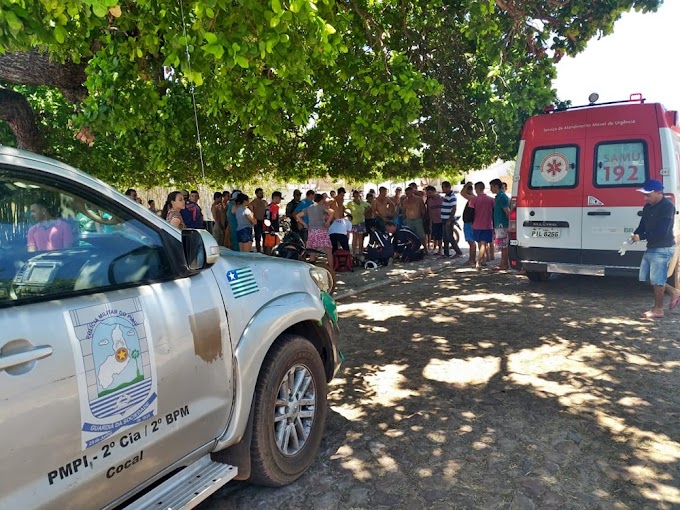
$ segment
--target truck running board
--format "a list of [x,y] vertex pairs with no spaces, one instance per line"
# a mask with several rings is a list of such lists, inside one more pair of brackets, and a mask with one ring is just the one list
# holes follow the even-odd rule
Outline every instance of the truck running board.
[[202,502],[237,475],[238,469],[234,466],[212,461],[209,454],[190,465],[126,507],[125,510],[137,510],[150,509],[167,510],[190,509],[195,507]]

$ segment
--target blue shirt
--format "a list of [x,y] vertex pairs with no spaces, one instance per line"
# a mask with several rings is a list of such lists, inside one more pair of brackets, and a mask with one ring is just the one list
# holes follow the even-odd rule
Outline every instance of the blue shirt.
[[315,203],[311,200],[305,199],[299,203],[295,209],[294,213],[297,214]]
[[675,208],[672,202],[668,198],[664,197],[660,202],[654,205],[646,204],[642,211],[642,216],[638,227],[634,233],[639,235],[641,240],[647,240],[647,248],[652,248],[671,247],[675,245],[675,241],[673,233],[673,223],[675,215]]

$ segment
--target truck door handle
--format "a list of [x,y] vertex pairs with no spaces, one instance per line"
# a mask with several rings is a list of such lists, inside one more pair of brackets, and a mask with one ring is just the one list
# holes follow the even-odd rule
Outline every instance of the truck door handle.
[[590,216],[607,216],[611,215],[611,212],[609,211],[591,211],[587,213]]
[[0,356],[0,371],[4,370],[8,368],[44,358],[50,356],[53,352],[53,348],[50,346],[40,346],[27,350],[2,356]]

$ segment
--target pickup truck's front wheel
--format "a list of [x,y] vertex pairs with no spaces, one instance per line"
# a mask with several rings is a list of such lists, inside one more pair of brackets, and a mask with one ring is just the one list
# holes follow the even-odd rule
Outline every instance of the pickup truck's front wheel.
[[318,352],[308,340],[298,335],[284,335],[268,354],[264,362],[256,388],[252,443],[251,448],[252,471],[250,481],[257,484],[278,487],[291,483],[302,475],[313,462],[321,441],[327,413],[327,387],[324,368]]

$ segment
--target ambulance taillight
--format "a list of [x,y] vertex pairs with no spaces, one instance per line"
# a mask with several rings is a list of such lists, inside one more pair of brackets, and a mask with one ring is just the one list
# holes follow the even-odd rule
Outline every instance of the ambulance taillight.
[[517,240],[517,211],[513,207],[511,211],[510,211],[508,227],[508,234],[509,240]]

